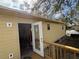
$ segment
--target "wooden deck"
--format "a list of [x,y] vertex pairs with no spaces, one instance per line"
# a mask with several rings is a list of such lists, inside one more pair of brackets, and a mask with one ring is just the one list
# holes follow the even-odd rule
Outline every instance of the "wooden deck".
[[44,59],[44,58],[33,52],[32,57],[32,59]]
[[44,58],[39,55],[35,53],[32,54],[32,59],[53,59],[51,58],[48,56],[47,56]]

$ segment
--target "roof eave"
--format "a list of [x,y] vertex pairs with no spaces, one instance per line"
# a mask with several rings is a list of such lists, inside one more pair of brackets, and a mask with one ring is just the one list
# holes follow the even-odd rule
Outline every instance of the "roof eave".
[[18,10],[9,8],[8,7],[0,6],[0,14],[6,14],[15,16],[25,18],[32,19],[40,21],[52,22],[56,23],[65,24],[64,22],[60,21],[51,20],[37,16],[32,16],[34,15],[29,14],[25,11]]

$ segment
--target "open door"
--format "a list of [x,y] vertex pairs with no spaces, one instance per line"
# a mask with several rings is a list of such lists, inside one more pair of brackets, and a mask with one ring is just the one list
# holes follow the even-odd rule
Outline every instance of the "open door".
[[43,35],[42,26],[42,22],[35,22],[37,23],[33,23],[32,26],[32,32],[33,44],[33,51],[40,55],[40,56],[44,57],[44,53],[43,40]]

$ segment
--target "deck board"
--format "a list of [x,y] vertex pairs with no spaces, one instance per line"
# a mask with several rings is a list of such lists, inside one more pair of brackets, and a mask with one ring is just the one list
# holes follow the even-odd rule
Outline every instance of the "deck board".
[[33,52],[32,57],[32,59],[44,59],[44,58]]

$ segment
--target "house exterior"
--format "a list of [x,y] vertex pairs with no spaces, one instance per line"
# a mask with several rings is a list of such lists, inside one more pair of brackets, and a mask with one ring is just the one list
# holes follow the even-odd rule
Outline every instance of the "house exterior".
[[[39,55],[44,56],[44,50],[43,41],[45,41],[49,43],[53,43],[54,42],[58,39],[65,35],[65,24],[63,22],[59,21],[48,20],[43,18],[38,17],[30,15],[22,11],[19,11],[7,8],[1,7],[0,10],[0,59],[20,59],[20,49],[19,36],[18,25],[19,23],[30,24],[32,25],[32,30],[31,28],[32,33],[33,47],[34,51],[39,54]],[[38,27],[39,29],[38,28],[39,33],[39,37],[40,47],[39,46],[40,50],[39,52],[38,49],[35,48],[35,39],[36,41],[35,36],[35,31],[34,33],[35,28],[34,26]],[[37,34],[36,37],[38,37]],[[37,32],[37,29],[36,30]]]

